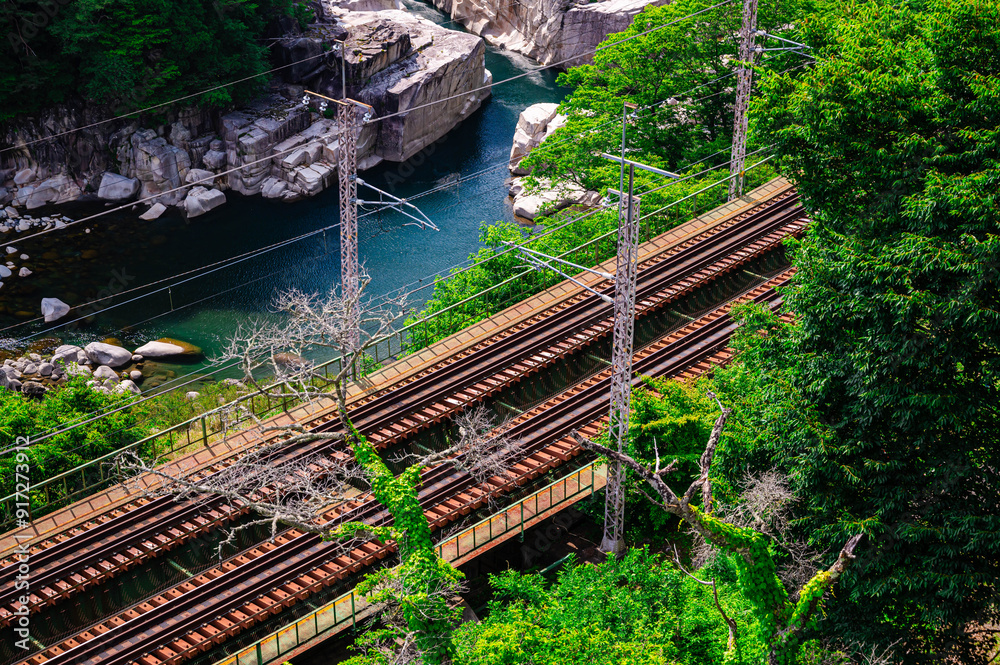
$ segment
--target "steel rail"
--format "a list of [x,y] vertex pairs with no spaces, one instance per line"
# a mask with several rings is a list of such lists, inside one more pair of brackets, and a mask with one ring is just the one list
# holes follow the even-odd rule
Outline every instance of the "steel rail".
[[[47,649],[51,657],[32,658],[30,662],[55,664],[93,662],[122,665],[156,652],[158,662],[179,662],[206,641],[214,645],[217,633],[207,636],[199,632],[206,626],[272,593],[269,589],[294,585],[300,574],[307,575],[325,562],[320,536],[288,530],[278,538],[280,544],[243,566],[229,570],[181,596],[174,596],[158,604],[148,601],[149,610],[118,625],[113,620],[104,624],[105,631],[88,631],[88,639],[66,641],[67,648]],[[500,479],[487,492],[498,495],[559,463],[560,455],[546,455],[546,450],[568,436],[571,431],[601,418],[607,407],[610,372],[606,370],[566,390],[562,395],[522,416],[506,433],[516,438],[523,434],[523,458],[513,465],[521,477]],[[783,277],[751,290],[751,297],[737,298],[636,354],[635,373],[669,377],[701,363],[726,346],[737,324],[729,314],[733,302],[749,300],[778,308],[782,298],[774,289],[774,283],[788,279]],[[470,475],[443,464],[424,473],[420,499],[425,510],[463,492],[481,504],[487,498],[482,490],[472,493],[477,483]],[[376,524],[388,523],[388,513],[371,498],[340,513],[340,520],[369,518]],[[271,609],[285,607],[285,601],[296,603],[298,596],[272,599]],[[191,645],[185,652],[176,652],[176,639]],[[371,548],[364,552],[368,561],[379,557]],[[156,633],[157,647],[149,648],[150,632]],[[347,570],[353,570],[359,562],[351,560]],[[451,506],[445,509],[452,514],[462,511]]]
[[[490,352],[487,360],[474,353],[445,364],[442,370],[428,374],[432,381],[415,381],[389,392],[394,399],[388,407],[376,398],[354,410],[352,415],[366,434],[375,432],[428,407],[431,402],[440,402],[442,393],[462,394],[463,387],[488,381],[495,374],[499,361],[507,368],[552,347],[553,336],[561,335],[569,339],[575,333],[608,318],[611,309],[592,296],[587,296],[562,311],[545,318],[517,334],[501,338],[485,347]],[[171,527],[189,522],[194,524],[187,536],[200,533],[226,519],[232,519],[241,513],[217,500],[178,505],[167,496],[146,504],[33,555],[33,589],[46,589],[84,569],[101,570],[100,563],[116,553],[155,538]],[[802,213],[795,195],[766,201],[746,212],[743,216],[783,214],[761,226],[732,225],[720,230],[713,229],[697,236],[700,241],[655,263],[646,271],[637,301],[649,300],[662,285],[664,279],[682,280],[725,258],[736,247],[768,234]],[[416,419],[415,425],[403,429],[409,435],[444,418]],[[220,510],[225,514],[204,524],[194,523],[205,511]],[[475,401],[507,386],[509,382],[497,382],[492,390],[472,393]],[[145,519],[146,524],[129,532],[123,543],[121,521],[127,521],[130,527]],[[537,363],[529,369],[536,371],[564,356],[566,352],[552,354],[547,362]],[[50,592],[39,603],[53,603],[67,594]],[[339,421],[319,426],[316,431],[332,431],[339,428]],[[283,451],[281,457],[289,458],[303,453],[297,447]],[[312,454],[328,452],[312,443],[305,446]],[[66,586],[78,590],[89,585],[85,577],[83,582]],[[166,550],[180,542],[172,538],[159,549]],[[11,600],[4,593],[0,598],[0,607]],[[89,547],[94,548],[86,557],[78,556]]]

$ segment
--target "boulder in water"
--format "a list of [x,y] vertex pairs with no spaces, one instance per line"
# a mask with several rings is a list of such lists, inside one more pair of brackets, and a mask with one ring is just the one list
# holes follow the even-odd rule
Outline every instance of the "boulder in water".
[[520,162],[528,155],[531,150],[538,146],[548,133],[548,126],[557,116],[558,105],[554,103],[540,103],[527,107],[520,115],[515,131],[509,162],[509,170],[516,175],[526,175],[528,170],[519,168]]
[[57,321],[66,315],[71,309],[69,305],[56,298],[43,298],[41,301],[41,312],[46,323]]
[[156,219],[162,215],[167,209],[162,203],[157,202],[148,210],[143,214],[138,217],[141,219],[147,221]]
[[104,174],[101,181],[98,192],[98,197],[106,201],[121,202],[132,200],[138,192],[140,187],[140,183],[138,179],[126,177],[109,171]]
[[174,357],[197,357],[202,354],[202,350],[198,347],[192,344],[171,338],[161,338],[157,340],[149,342],[136,349],[134,353],[141,356],[145,359],[160,359]]
[[218,190],[210,189],[199,186],[193,188],[184,201],[184,206],[189,218],[200,216],[220,206],[226,202],[225,194]]
[[68,175],[60,174],[44,181],[37,186],[27,198],[25,205],[30,210],[49,204],[57,204],[74,200],[82,195],[82,191],[75,181]]
[[129,379],[126,379],[121,381],[118,385],[113,388],[112,393],[121,393],[130,392],[136,395],[141,395],[141,391],[133,381]]
[[89,360],[93,363],[99,365],[105,365],[111,368],[119,367],[128,364],[131,360],[132,355],[128,350],[121,347],[110,344],[99,342],[94,342],[87,345],[84,349]]
[[81,347],[70,345],[61,345],[55,349],[51,362],[58,366],[58,363],[78,363],[82,360],[87,359],[86,354]]

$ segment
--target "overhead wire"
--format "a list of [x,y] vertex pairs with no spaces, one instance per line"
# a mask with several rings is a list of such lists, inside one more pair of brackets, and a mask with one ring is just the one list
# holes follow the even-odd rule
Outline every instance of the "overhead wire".
[[[537,240],[575,222],[593,215],[599,212],[610,209],[608,205],[604,205],[587,212],[563,223],[558,226],[551,229],[547,229],[544,233],[529,237],[524,242],[517,245],[510,246],[506,249],[496,253],[484,261],[474,263],[462,269],[460,273],[480,265],[501,255],[525,246],[529,243]],[[135,402],[115,408],[105,412],[91,412],[86,419],[54,432],[49,431],[34,439],[34,442],[38,442],[95,421],[108,416],[135,405],[155,398],[162,397],[162,392],[157,394],[146,396]],[[479,296],[486,292],[520,277],[533,272],[533,270],[529,269],[512,277],[497,285],[494,285],[485,290],[469,296],[459,303],[454,303],[452,306],[466,302]],[[611,231],[589,240],[575,247],[565,251],[563,255],[571,253],[605,238],[609,237],[618,231],[612,229]],[[193,379],[183,384],[172,386],[170,390],[175,390],[181,387],[203,380],[204,376],[204,370],[209,368],[202,368],[181,378],[198,374],[202,374],[202,376]],[[648,213],[639,218],[641,220],[657,214],[663,210],[679,203],[689,197],[684,198],[670,203],[651,213]],[[699,175],[703,175],[727,164],[723,164],[685,178],[686,180]],[[705,191],[729,179],[729,177],[710,184],[695,194]],[[396,293],[402,289],[397,289],[381,296],[386,299],[393,298],[399,298],[399,295],[391,295]],[[432,284],[426,284],[402,296],[409,295],[432,285]],[[771,158],[769,157],[759,162],[755,163],[746,169],[749,170],[758,166]],[[236,366],[238,362],[228,367],[213,371],[210,375]],[[679,182],[677,180],[673,180],[662,187],[666,187]],[[202,301],[220,295],[226,292],[222,292],[201,300]],[[759,153],[762,149],[746,155],[748,156]],[[210,368],[220,363],[213,363]],[[1,454],[10,451],[2,451]],[[254,281],[265,278],[261,277]],[[191,305],[201,301],[196,301]],[[239,286],[234,288],[240,288]]]
[[[602,47],[595,49],[595,53],[600,50],[614,46],[630,40],[644,35],[666,27],[686,18],[692,17],[723,5],[730,4],[733,0],[727,0],[724,2],[718,3],[715,5],[703,9],[669,23],[655,27],[642,33],[635,35],[629,37],[624,39]],[[536,240],[549,234],[554,232],[560,228],[562,228],[569,224],[584,218],[601,211],[607,209],[607,206],[603,206],[596,209],[567,222],[557,227],[552,228],[547,230],[542,234],[537,235],[532,237],[527,240],[525,244],[532,241]],[[277,154],[269,156],[263,159],[241,165],[241,166],[226,172],[218,174],[213,174],[212,178],[208,178],[197,181],[200,182],[207,180],[213,180],[217,177],[233,172],[254,164],[261,161],[265,161],[273,159],[276,157],[281,156],[282,153],[277,153]],[[450,187],[453,183],[444,183],[444,184],[420,194],[414,197],[410,197],[410,201],[411,200],[425,196],[440,190]],[[528,75],[534,72],[526,72],[526,73],[513,77],[511,77],[502,81],[498,82],[492,85],[497,85],[501,84],[521,78]],[[699,88],[732,75],[734,75],[731,73],[718,78],[708,82],[695,86],[692,90]],[[197,183],[189,183],[183,187],[176,188],[173,190],[171,190],[157,194],[156,197],[149,197],[152,198],[156,198],[170,193],[179,189],[184,189],[186,187]],[[442,103],[454,97],[441,100],[437,100],[434,102],[424,105],[420,107],[416,107],[413,109],[408,109],[408,111],[412,110],[416,110],[417,108],[421,108],[432,105],[438,103]],[[78,223],[83,222],[113,211],[106,211],[106,212],[76,221],[71,223]],[[234,289],[228,289],[228,290],[209,296],[200,300],[195,302],[201,302],[205,300],[213,298],[223,294]],[[497,253],[490,257],[490,259],[494,258],[513,250],[517,247],[512,247]],[[484,169],[481,173],[485,173],[500,168],[503,164],[498,164],[498,165]],[[692,166],[716,155],[724,151],[719,150],[715,153],[696,162],[690,165]],[[461,269],[456,275],[477,265],[482,265],[482,261],[478,263],[474,263],[471,265]],[[695,174],[684,179],[688,179],[695,176],[700,175],[725,165],[725,163],[707,171],[700,172],[699,174]],[[374,120],[374,121],[383,120],[392,117],[396,115],[400,115],[400,113],[390,115],[386,116],[383,116]],[[297,241],[297,239],[293,239],[289,241],[284,241],[275,245],[279,246],[283,246],[286,244]],[[333,227],[327,227],[324,229],[318,230],[305,235],[315,235],[315,234]],[[330,137],[332,134],[320,138],[313,142],[318,142]],[[426,284],[414,290],[417,291],[427,288],[428,284]],[[569,62],[569,61],[578,59],[581,56],[575,56],[574,58],[568,59],[563,62]],[[674,181],[663,186],[665,187],[674,184],[679,181]],[[665,102],[660,102],[655,105],[650,105],[647,109],[661,104]],[[225,85],[231,85],[243,81],[233,82]],[[661,210],[674,204],[669,204],[660,209]],[[143,287],[136,287],[139,288],[147,288],[151,285],[146,285]],[[28,237],[29,238],[35,235],[42,235],[42,233],[38,233]],[[301,148],[301,146],[297,146],[292,150]],[[190,303],[184,306],[189,306],[196,303]],[[239,288],[246,285],[242,284],[238,287],[233,288]],[[139,112],[135,112],[127,115],[133,115]],[[656,189],[663,189],[660,187],[650,191],[656,191]],[[145,295],[151,295],[156,292],[152,292]],[[79,131],[79,129],[86,129],[84,128],[79,128],[74,131]],[[263,278],[259,278],[253,281],[258,281]],[[153,283],[162,283],[163,279],[158,282]],[[750,153],[755,154],[760,150]],[[196,95],[191,96],[195,96],[198,94],[205,94],[204,93],[196,93]],[[440,274],[440,272],[433,276],[436,278],[437,274]],[[157,317],[152,317],[151,319],[147,319],[147,321]],[[566,139],[563,141],[567,141],[572,139]],[[459,176],[459,181],[461,181],[461,176]],[[198,277],[193,277],[190,279],[194,279]],[[132,202],[129,206],[134,205]],[[592,127],[590,131],[594,131]],[[56,138],[54,137],[46,137],[49,138]],[[107,120],[109,121],[117,118]],[[647,214],[644,218],[649,216]],[[221,87],[227,87],[225,86],[218,86]],[[276,68],[277,70],[282,68]],[[469,92],[475,92],[475,90]],[[680,94],[686,94],[685,92]],[[101,124],[100,122],[95,124]],[[655,214],[654,212],[649,214]],[[20,240],[28,239],[24,238]],[[447,270],[453,270],[453,268]],[[184,281],[190,281],[189,279]],[[125,302],[120,304],[126,304]],[[564,64],[562,63],[556,63],[559,64]],[[253,77],[247,77],[250,78],[255,78]],[[157,108],[155,107],[149,107],[152,108]],[[242,80],[247,80],[246,78]],[[213,89],[218,89],[217,87]],[[468,92],[464,94],[469,94]],[[462,94],[458,96],[463,96]],[[127,207],[126,205],[122,207]],[[338,224],[334,226],[339,226]],[[157,316],[162,316],[162,314]],[[263,75],[263,73],[259,75]]]
[[403,115],[411,112],[463,97],[492,88],[493,86],[500,85],[527,77],[542,70],[554,68],[573,62],[581,62],[584,58],[613,47],[652,33],[720,7],[733,3],[735,0],[723,0],[723,1],[636,34],[624,38],[608,44],[602,45],[566,59],[515,75],[489,85],[471,89],[462,93],[426,103],[421,105],[371,119],[369,123],[378,122]]
[[[486,86],[481,86],[459,94],[391,114],[371,119],[371,123],[395,117],[417,110],[456,99],[500,85],[527,77],[540,71],[556,68],[574,61],[579,61],[598,52],[646,35],[719,7],[732,4],[734,0],[723,1],[643,32],[593,49],[561,61],[541,66]],[[279,71],[319,58],[327,56],[327,51],[252,75],[147,107],[94,122],[81,127],[69,129],[59,133],[0,149],[1,153],[22,149],[35,144],[48,141],[114,121],[127,118],[193,98]],[[453,23],[454,19],[443,24]]]
[[215,86],[199,92],[193,93],[141,109],[102,120],[94,122],[84,126],[67,130],[48,136],[20,143],[14,146],[0,149],[0,154],[11,151],[19,150],[35,144],[52,140],[63,136],[95,127],[111,122],[135,116],[149,111],[168,106],[197,97],[225,88],[298,65],[318,58],[327,56],[328,52],[322,52],[316,55],[309,56],[295,62],[284,65],[256,74]]
[[[536,69],[527,71],[500,81],[466,91],[462,93],[439,99],[401,111],[369,119],[366,124],[371,124],[443,103],[526,77],[542,69],[546,69],[577,61],[584,57],[652,33],[709,11],[732,3],[734,0],[723,1],[628,37],[595,48],[579,55]],[[149,202],[178,191],[186,189],[194,185],[212,181],[219,177],[233,173],[250,166],[288,154],[304,146],[296,146],[260,159],[254,160],[205,178],[198,179],[194,181],[119,207],[110,209],[81,219],[66,223],[63,228],[95,219],[133,206],[137,203]],[[18,239],[20,242],[55,231],[52,227]],[[332,133],[317,138],[304,145],[315,145],[333,137],[337,133]]]

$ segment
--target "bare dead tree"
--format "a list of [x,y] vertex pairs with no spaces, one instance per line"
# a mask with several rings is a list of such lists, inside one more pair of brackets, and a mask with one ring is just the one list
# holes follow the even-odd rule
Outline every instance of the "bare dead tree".
[[[271,306],[271,316],[261,317],[239,326],[215,361],[236,363],[243,371],[245,383],[264,396],[281,398],[290,396],[303,402],[329,396],[330,386],[335,391],[347,390],[348,379],[364,368],[365,352],[395,330],[396,325],[407,313],[405,296],[377,300],[367,296],[366,288],[370,283],[370,277],[362,268],[361,285],[357,296],[347,298],[334,290],[322,295],[310,294],[294,289],[279,293]],[[328,372],[320,372],[310,358],[318,353],[340,359],[332,376]],[[349,318],[357,315],[362,333],[359,344],[355,344],[351,332],[354,328]],[[346,393],[335,396],[346,403]]]
[[573,436],[580,445],[625,466],[654,491],[653,500],[666,511],[680,518],[706,541],[724,550],[741,556],[746,564],[743,568],[755,577],[744,581],[743,588],[760,617],[772,617],[761,623],[772,627],[763,638],[769,646],[769,664],[774,665],[784,661],[784,656],[794,649],[809,620],[818,610],[826,593],[834,586],[855,557],[854,552],[861,538],[860,533],[850,538],[832,565],[809,581],[795,604],[789,601],[787,592],[777,580],[775,567],[767,548],[768,536],[747,527],[733,525],[692,504],[696,494],[700,490],[703,506],[712,506],[711,488],[709,478],[711,464],[730,410],[722,407],[722,412],[716,421],[700,460],[700,473],[682,494],[677,494],[664,479],[676,469],[677,459],[663,468],[658,451],[653,467],[645,466],[626,454],[594,442],[574,431]]
[[[340,431],[311,432],[302,424],[270,424],[257,421],[263,434],[277,434],[266,443],[230,462],[225,469],[210,475],[186,475],[170,472],[131,453],[117,459],[127,484],[147,495],[171,496],[178,500],[204,500],[210,496],[258,516],[249,523],[229,527],[225,543],[233,542],[238,532],[251,526],[268,525],[272,540],[284,526],[315,534],[353,549],[361,539],[396,544],[401,565],[372,574],[359,587],[380,604],[381,618],[393,639],[372,639],[367,646],[393,656],[387,662],[444,663],[452,651],[450,632],[456,622],[454,604],[462,574],[438,559],[417,490],[423,469],[444,464],[470,476],[477,484],[509,474],[510,461],[520,454],[520,446],[480,408],[456,417],[457,436],[445,450],[423,455],[405,455],[394,460],[407,466],[396,477],[371,443],[353,426],[348,403],[349,384],[368,347],[389,332],[404,312],[402,301],[352,303],[335,293],[320,297],[294,291],[281,294],[274,305],[277,317],[244,326],[229,343],[220,361],[237,360],[253,390],[270,397],[290,393],[305,401],[331,397],[341,426]],[[378,500],[394,518],[391,526],[371,525],[345,520],[344,503],[370,500]],[[338,371],[321,377],[305,358],[320,348],[340,354]],[[361,312],[362,341],[355,345],[351,340],[348,316]],[[295,451],[315,448],[304,444],[323,441],[338,444],[311,455]],[[277,378],[273,383],[257,379],[268,371]]]
[[[733,504],[719,503],[716,507],[716,514],[730,524],[760,532],[767,536],[788,555],[788,562],[779,566],[779,576],[789,590],[798,590],[820,570],[820,563],[825,553],[816,551],[806,543],[791,537],[789,526],[793,508],[798,499],[790,489],[787,477],[775,470],[770,470],[758,475],[747,475],[742,484],[744,490]],[[691,558],[696,568],[700,568],[711,560],[718,550],[695,533],[695,542],[691,550]]]
[[[296,425],[267,428],[290,434],[287,438],[247,453],[218,472],[206,476],[177,474],[128,450],[116,459],[123,483],[130,492],[152,497],[169,496],[178,501],[198,501],[210,496],[220,498],[238,511],[255,513],[260,518],[226,528],[226,537],[218,546],[219,552],[241,532],[252,527],[268,525],[271,541],[279,534],[279,526],[290,527],[332,540],[344,537],[342,525],[326,515],[348,501],[362,500],[368,496],[369,477],[347,452],[331,455],[309,455],[282,461],[274,459],[281,448],[303,441],[344,439],[338,435],[312,433]],[[403,455],[394,460],[421,469],[443,464],[470,475],[478,485],[491,478],[511,475],[510,462],[520,454],[520,442],[507,436],[503,427],[494,427],[487,411],[479,407],[456,417],[459,435],[456,443],[441,451],[424,455]],[[149,476],[158,480],[158,484],[147,483]],[[372,537],[370,533],[359,531],[356,535]]]

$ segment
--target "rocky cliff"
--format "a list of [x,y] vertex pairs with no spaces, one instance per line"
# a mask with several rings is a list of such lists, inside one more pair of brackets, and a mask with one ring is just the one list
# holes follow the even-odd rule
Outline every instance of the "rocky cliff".
[[530,152],[548,138],[558,129],[565,125],[567,117],[558,113],[558,105],[553,103],[540,103],[528,107],[520,114],[512,144],[508,167],[512,177],[509,190],[514,214],[519,218],[532,221],[541,214],[555,212],[574,205],[588,207],[599,206],[601,198],[599,192],[589,191],[571,182],[557,182],[540,178],[534,188],[527,188],[524,176],[530,175],[530,170],[520,165]]
[[[178,206],[194,217],[224,203],[226,190],[290,201],[314,195],[335,183],[338,150],[336,124],[302,102],[305,88],[338,98],[343,94],[345,72],[348,95],[374,106],[377,116],[395,114],[393,118],[364,125],[358,137],[359,168],[370,168],[383,160],[404,161],[441,137],[476,110],[490,94],[491,75],[485,67],[485,47],[482,38],[445,29],[396,9],[395,0],[324,0],[316,22],[303,32],[291,26],[275,48],[278,64],[289,64],[271,90],[247,107],[227,114],[194,109],[158,109],[159,115],[99,122],[113,115],[110,109],[64,106],[0,130],[0,145],[16,147],[0,154],[0,223],[8,227],[15,216],[2,212],[5,205],[28,210],[89,196],[116,203],[148,198],[144,219],[153,218],[170,206]],[[347,40],[344,59],[335,47],[337,40]],[[451,97],[448,101],[423,108],[428,103]]]
[[670,0],[605,0],[594,2],[586,0],[433,0],[433,4],[474,33],[483,37],[491,44],[522,53],[547,65],[558,65],[562,68],[591,61],[591,52],[610,34],[623,31],[630,25],[634,17],[647,5],[666,5]]

